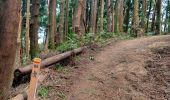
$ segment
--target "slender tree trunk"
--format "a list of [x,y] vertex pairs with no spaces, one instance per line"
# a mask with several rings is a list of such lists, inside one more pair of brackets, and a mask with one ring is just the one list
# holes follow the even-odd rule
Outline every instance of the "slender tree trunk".
[[66,10],[65,17],[65,35],[64,33],[65,37],[68,33],[68,31],[69,25],[68,27],[69,19],[69,0],[66,0],[66,4],[64,5],[66,5],[65,12]]
[[60,16],[59,29],[60,38],[60,42],[61,44],[64,40],[64,36],[65,38],[64,33],[64,16],[65,10],[64,12],[65,4],[65,0],[61,0],[60,7]]
[[99,0],[92,0],[92,4],[91,17],[91,27],[90,32],[95,34],[96,32],[96,28],[97,28],[96,24],[97,10],[97,1]]
[[112,10],[112,32],[114,32],[114,31],[115,25],[114,27],[115,23],[115,12],[113,7]]
[[146,17],[146,13],[147,1],[146,0],[142,0],[142,15],[141,24],[141,28],[143,28],[144,33],[146,28],[146,23],[145,19]]
[[[46,32],[45,37],[44,50],[45,54],[46,53],[48,52],[49,42],[49,19],[48,17],[48,22],[46,30],[45,34]],[[48,6],[47,12],[47,16],[49,16],[49,0],[47,0],[47,8]]]
[[132,25],[132,30],[135,36],[137,36],[139,29],[139,19],[138,8],[138,4],[139,6],[138,0],[134,0],[134,5],[133,12]]
[[124,22],[126,26],[125,28],[125,32],[128,32],[129,27],[130,15],[130,8],[131,0],[128,0],[126,4],[127,8],[126,9],[126,14]]
[[13,72],[13,69],[15,58],[17,46],[17,40],[18,32],[20,17],[20,13],[21,1],[19,0],[4,0],[0,1],[0,52],[0,73],[0,100],[7,100],[7,99],[9,96],[9,91],[11,84]]
[[162,0],[157,0],[156,7],[157,14],[156,21],[156,33],[154,34],[161,34],[161,10]]
[[104,18],[104,7],[105,3],[104,0],[101,0],[101,11],[100,24],[100,31],[103,32],[104,30],[103,31]]
[[152,19],[151,32],[154,32],[155,26],[155,22],[156,10],[156,6],[152,7],[154,8],[152,18]]
[[[56,33],[56,0],[50,0],[49,3],[49,30],[48,28],[49,33],[48,31],[49,37],[49,49],[54,49],[55,47],[55,40],[57,44],[59,41],[59,34]],[[55,37],[56,34],[56,39]]]
[[30,51],[30,40],[29,36],[30,26],[30,0],[27,0],[27,6],[26,19],[26,30],[25,39],[25,43],[26,55],[28,63],[30,60],[29,61],[30,57],[30,53],[29,55]]
[[150,0],[149,9],[147,17],[148,20],[147,21],[146,33],[149,32],[149,26],[150,14],[152,6],[152,0]]
[[32,59],[37,56],[38,56],[39,49],[38,42],[38,37],[39,23],[39,11],[40,5],[39,0],[33,0],[32,11],[32,22],[30,26],[30,51],[31,59]]
[[118,20],[119,18],[119,31],[122,32],[123,32],[123,28],[124,16],[123,12],[124,10],[124,0],[120,0],[119,11],[120,12],[119,15]]
[[112,23],[111,12],[112,7],[111,6],[111,0],[107,0],[107,31],[110,32],[111,32]]

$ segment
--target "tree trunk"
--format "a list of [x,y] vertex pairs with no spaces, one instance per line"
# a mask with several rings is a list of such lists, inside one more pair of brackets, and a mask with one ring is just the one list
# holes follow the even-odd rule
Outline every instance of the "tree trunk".
[[112,12],[112,32],[114,32],[114,31],[115,25],[114,27],[115,23],[115,12],[113,7]]
[[60,7],[60,16],[59,29],[60,38],[60,42],[61,44],[64,40],[64,36],[65,38],[64,33],[64,15],[65,11],[64,10],[65,0],[61,0]]
[[112,19],[111,16],[112,18],[111,13],[111,8],[112,10],[111,4],[111,0],[107,0],[107,31],[110,32],[111,32],[112,26]]
[[65,34],[64,35],[66,36],[68,34],[69,26],[68,27],[69,19],[69,0],[66,0],[66,5],[65,12],[66,10],[65,17]]
[[21,1],[19,0],[3,0],[1,1],[0,2],[0,52],[0,73],[0,100],[7,100],[7,99],[9,96],[9,91],[11,84],[13,72],[13,67],[15,59],[16,52],[17,46],[17,40],[18,32],[20,17],[20,13]]
[[116,5],[115,18],[115,33],[123,32],[123,17],[124,19],[123,15],[124,5],[124,0],[118,0],[116,1]]
[[25,40],[25,44],[26,54],[27,60],[29,63],[30,59],[30,53],[29,55],[30,51],[30,40],[29,36],[30,24],[30,0],[27,0],[27,6],[26,19],[26,29]]
[[161,34],[161,10],[162,0],[157,0],[156,7],[157,14],[156,21],[156,33],[154,34]]
[[149,9],[147,17],[148,20],[147,20],[146,33],[149,32],[149,26],[150,14],[152,6],[152,0],[150,0]]
[[[55,47],[55,40],[57,44],[59,41],[59,34],[56,33],[56,0],[50,0],[49,3],[49,30],[48,28],[49,33],[48,31],[49,37],[49,49],[54,49]],[[56,34],[56,38],[55,36]]]
[[139,29],[139,19],[138,8],[138,4],[139,6],[138,0],[134,0],[134,5],[133,12],[132,25],[132,30],[135,36],[137,36]]
[[91,17],[91,27],[90,32],[95,34],[96,32],[96,26],[97,28],[96,24],[97,10],[97,4],[98,0],[92,0],[92,4]]
[[142,16],[141,23],[141,27],[145,33],[146,25],[146,20],[145,22],[146,14],[146,10],[147,4],[146,0],[142,0]]
[[75,33],[77,34],[79,38],[82,36],[85,31],[84,32],[85,28],[83,23],[85,14],[84,15],[85,11],[84,12],[85,8],[85,4],[84,6],[85,3],[83,3],[87,1],[85,0],[86,1],[82,0],[78,0],[78,3],[74,17],[75,20],[73,28]]
[[14,69],[16,69],[20,67],[21,65],[21,36],[22,22],[22,16],[20,11],[20,15],[19,26],[18,31],[17,44],[17,49],[15,57]]
[[123,32],[123,24],[124,20],[123,22],[124,18],[123,12],[124,10],[124,0],[120,0],[120,3],[119,8],[120,6],[119,11],[119,18],[118,16],[119,22],[119,31],[122,32]]
[[152,19],[151,32],[154,32],[155,26],[155,22],[156,10],[156,6],[152,7],[154,8],[153,11]]
[[131,3],[131,0],[128,0],[126,4],[127,8],[126,9],[126,14],[124,22],[126,26],[125,28],[125,32],[128,32],[129,27],[130,15],[130,11],[131,7],[130,9],[131,5],[130,7]]
[[103,32],[104,30],[103,31],[104,18],[104,7],[105,3],[104,0],[101,0],[101,12],[100,25],[100,31]]
[[[47,53],[48,52],[49,42],[49,18],[47,19],[48,21],[47,27],[45,31],[46,31],[45,34],[46,32],[44,39],[45,37],[44,41],[45,39],[44,44],[44,52]],[[49,0],[47,0],[47,16],[49,16]]]

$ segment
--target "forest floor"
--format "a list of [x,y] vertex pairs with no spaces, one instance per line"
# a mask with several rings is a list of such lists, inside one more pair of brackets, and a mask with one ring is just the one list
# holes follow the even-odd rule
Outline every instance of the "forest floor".
[[[164,36],[160,36],[144,37],[136,39],[128,40],[124,40],[116,42],[114,40],[110,40],[104,47],[98,47],[94,45],[89,49],[85,50],[82,55],[74,58],[74,66],[68,65],[69,66],[54,68],[50,69],[50,76],[43,84],[39,90],[39,94],[41,94],[38,99],[41,100],[170,100],[170,35],[166,35]],[[44,94],[47,93],[48,95]]]

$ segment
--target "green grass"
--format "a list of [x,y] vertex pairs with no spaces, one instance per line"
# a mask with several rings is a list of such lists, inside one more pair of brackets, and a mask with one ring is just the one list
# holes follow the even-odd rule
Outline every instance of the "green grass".
[[49,91],[50,90],[46,87],[43,86],[39,88],[41,89],[38,90],[38,94],[39,96],[45,98],[43,97],[48,97]]

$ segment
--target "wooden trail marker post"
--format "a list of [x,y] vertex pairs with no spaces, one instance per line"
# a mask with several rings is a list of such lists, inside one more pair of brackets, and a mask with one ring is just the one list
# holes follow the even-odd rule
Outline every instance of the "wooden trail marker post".
[[38,82],[38,78],[40,71],[40,67],[41,59],[37,58],[36,57],[33,61],[33,66],[32,70],[31,77],[30,85],[28,95],[28,100],[34,100],[37,98],[35,98],[37,87]]

